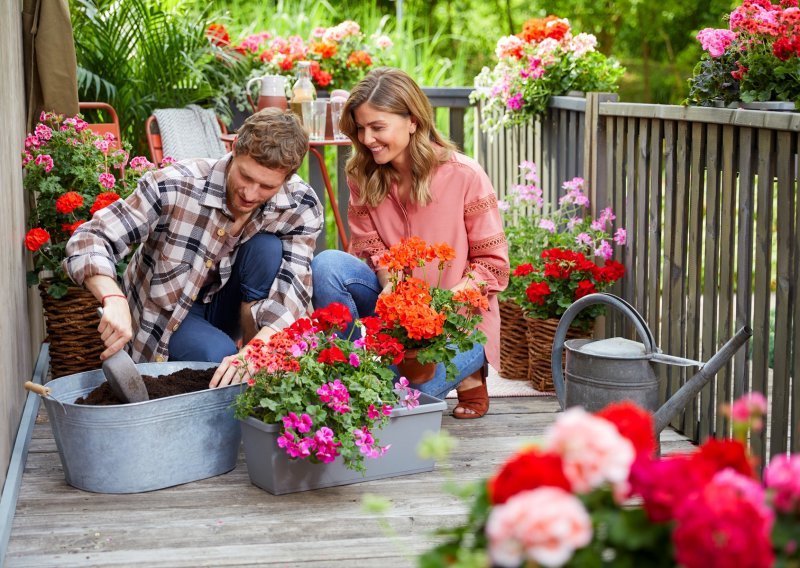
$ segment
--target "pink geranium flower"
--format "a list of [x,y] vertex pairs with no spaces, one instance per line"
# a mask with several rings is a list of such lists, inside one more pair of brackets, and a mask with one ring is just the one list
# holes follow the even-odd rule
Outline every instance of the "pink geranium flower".
[[555,487],[541,487],[534,490],[523,491],[510,498],[505,504],[494,507],[487,522],[486,531],[489,542],[489,553],[494,565],[516,567],[529,560],[541,566],[552,567],[561,566],[568,562],[576,550],[590,544],[593,535],[591,518],[579,499],[565,490]]

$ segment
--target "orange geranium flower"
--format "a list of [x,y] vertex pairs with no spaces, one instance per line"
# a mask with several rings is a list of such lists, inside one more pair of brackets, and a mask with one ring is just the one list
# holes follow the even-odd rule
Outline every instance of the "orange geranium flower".
[[310,51],[318,54],[324,59],[331,58],[337,54],[338,48],[336,44],[325,42],[313,42],[310,47]]

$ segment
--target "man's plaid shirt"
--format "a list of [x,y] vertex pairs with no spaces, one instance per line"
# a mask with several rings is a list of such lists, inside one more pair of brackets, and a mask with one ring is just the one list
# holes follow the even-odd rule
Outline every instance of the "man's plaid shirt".
[[[168,341],[185,317],[212,269],[218,265],[221,282],[209,287],[202,301],[207,302],[229,280],[238,247],[222,258],[220,254],[233,219],[226,205],[226,169],[231,158],[229,154],[217,161],[205,159],[180,162],[164,169],[148,173],[141,179],[135,192],[125,200],[120,200],[97,212],[91,220],[78,228],[68,243],[64,268],[77,284],[96,274],[116,278],[115,264],[127,254],[132,246],[140,243],[125,273],[123,284],[132,311],[134,334],[130,347],[133,359],[138,362],[168,360]],[[312,291],[310,263],[323,220],[321,206],[312,188],[295,175],[287,181],[277,194],[255,212],[242,231],[239,246],[259,232],[273,233],[283,241],[283,258],[279,271],[267,298],[254,304],[252,312],[258,327],[267,326],[279,330],[307,313]]]

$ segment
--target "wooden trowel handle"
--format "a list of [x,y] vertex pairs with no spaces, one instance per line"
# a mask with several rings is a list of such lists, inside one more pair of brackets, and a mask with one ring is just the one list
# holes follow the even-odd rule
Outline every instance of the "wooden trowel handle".
[[41,396],[50,396],[51,392],[51,389],[43,385],[38,384],[31,381],[25,381],[24,386],[25,390],[36,393]]

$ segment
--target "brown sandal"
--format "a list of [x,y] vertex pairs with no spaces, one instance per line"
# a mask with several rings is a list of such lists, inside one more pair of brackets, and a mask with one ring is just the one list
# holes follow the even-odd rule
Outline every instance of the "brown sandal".
[[[457,419],[477,419],[482,417],[488,412],[489,406],[489,398],[486,383],[486,378],[488,369],[484,366],[481,373],[482,384],[476,387],[457,392],[458,402],[452,413],[453,417]],[[459,407],[463,410],[470,410],[473,412],[455,412]]]

